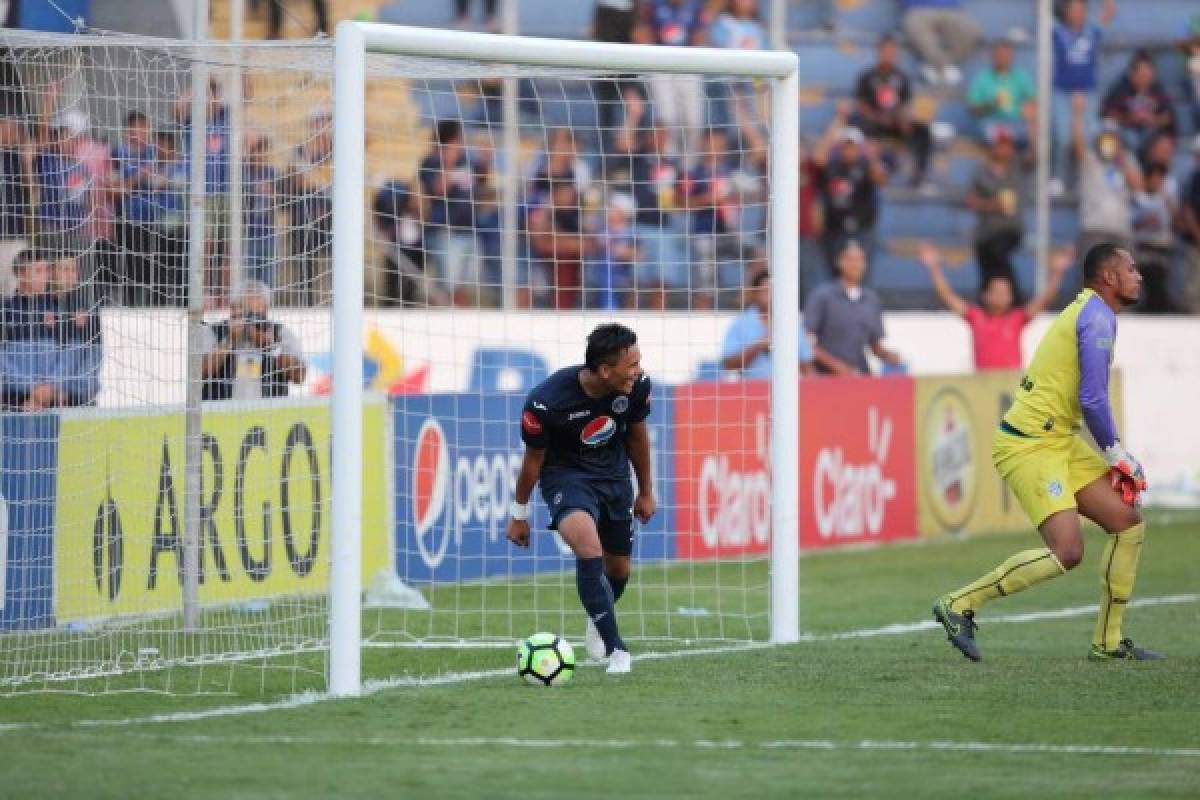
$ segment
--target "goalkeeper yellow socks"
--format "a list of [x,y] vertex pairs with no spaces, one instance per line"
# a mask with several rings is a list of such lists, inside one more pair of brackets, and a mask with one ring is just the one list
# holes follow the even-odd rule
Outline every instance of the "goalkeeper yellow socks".
[[1065,573],[1064,569],[1055,555],[1047,547],[1023,551],[1012,556],[997,567],[974,582],[951,593],[949,603],[951,610],[960,613],[965,610],[975,611],[987,601],[1018,592]]
[[1093,638],[1093,644],[1107,651],[1118,650],[1122,636],[1121,631],[1123,614],[1133,589],[1137,566],[1145,534],[1145,523],[1140,523],[1124,531],[1110,535],[1100,563],[1100,575],[1102,590],[1100,609]]

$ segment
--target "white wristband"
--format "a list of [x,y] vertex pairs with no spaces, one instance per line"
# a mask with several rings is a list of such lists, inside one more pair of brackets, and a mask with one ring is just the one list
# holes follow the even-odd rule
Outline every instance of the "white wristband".
[[516,521],[526,521],[529,517],[529,507],[528,503],[520,503],[513,501],[510,506],[510,518]]

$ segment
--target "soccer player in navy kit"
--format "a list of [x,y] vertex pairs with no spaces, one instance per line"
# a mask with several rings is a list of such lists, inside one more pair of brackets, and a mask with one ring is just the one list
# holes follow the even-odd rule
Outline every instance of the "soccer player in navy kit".
[[[628,673],[632,659],[618,631],[614,607],[629,580],[634,517],[645,524],[656,512],[646,420],[650,410],[651,381],[641,372],[641,354],[634,331],[617,323],[598,326],[587,338],[585,363],[559,370],[529,392],[521,417],[521,434],[525,449],[506,537],[519,546],[528,547],[530,534],[528,501],[536,483],[551,513],[551,526],[576,555],[576,580],[580,600],[588,616],[586,643],[589,655],[597,659],[608,657],[608,673]],[[635,498],[630,477],[630,463],[636,475],[638,490]]]

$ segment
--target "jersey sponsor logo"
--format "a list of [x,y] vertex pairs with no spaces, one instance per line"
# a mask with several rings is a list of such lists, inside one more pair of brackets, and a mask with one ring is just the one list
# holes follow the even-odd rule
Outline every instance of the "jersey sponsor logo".
[[412,511],[416,543],[423,560],[432,568],[437,566],[444,557],[453,532],[451,524],[436,525],[446,514],[451,468],[449,450],[445,434],[439,422],[433,418],[427,418],[419,429],[413,448],[411,485]]
[[1057,480],[1052,480],[1048,485],[1047,489],[1050,496],[1054,498],[1062,497],[1063,492],[1063,486],[1061,482]]
[[589,410],[582,410],[580,411],[571,412],[568,416],[568,420],[571,421],[581,418],[589,416],[592,412]]
[[588,447],[600,447],[609,441],[616,431],[616,423],[610,416],[602,416],[594,419],[585,426],[580,435],[581,442]]
[[525,432],[531,435],[540,435],[543,431],[543,426],[536,416],[530,411],[524,411],[522,414],[522,427]]
[[533,407],[541,411],[547,411],[547,407],[543,404],[533,400],[532,405]]
[[617,414],[622,414],[629,408],[629,401],[628,397],[624,395],[620,395],[613,400],[612,405],[612,411]]

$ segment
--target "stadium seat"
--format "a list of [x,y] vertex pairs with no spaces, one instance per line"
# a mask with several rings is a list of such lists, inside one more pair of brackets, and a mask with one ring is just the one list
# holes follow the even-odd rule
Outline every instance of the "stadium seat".
[[469,392],[526,392],[546,378],[549,372],[546,360],[540,355],[531,351],[506,348],[479,348],[474,352],[469,388]]

